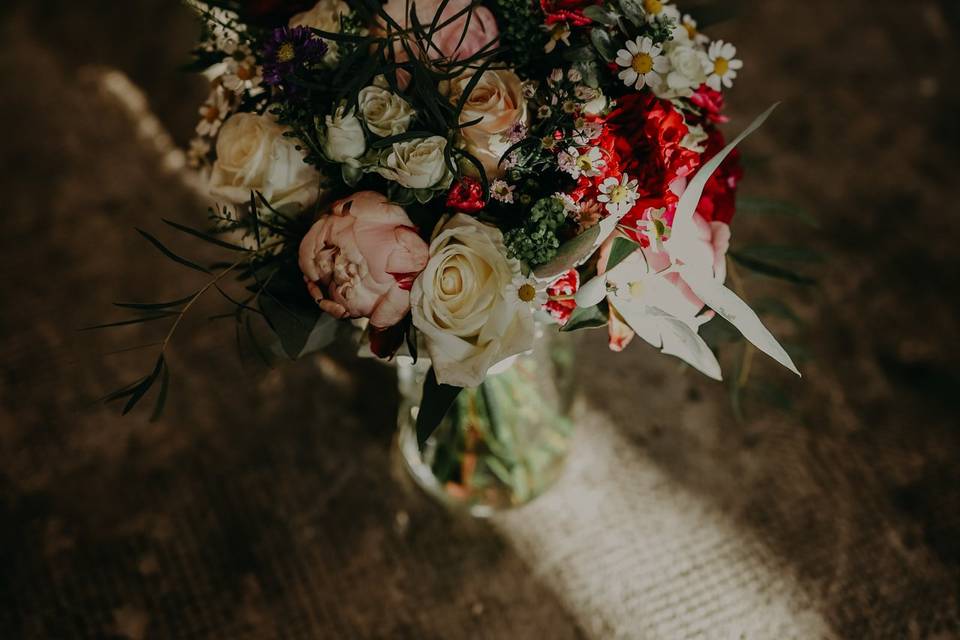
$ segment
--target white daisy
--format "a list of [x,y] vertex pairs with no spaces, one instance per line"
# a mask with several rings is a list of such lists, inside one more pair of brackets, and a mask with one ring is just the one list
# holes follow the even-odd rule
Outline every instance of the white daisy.
[[548,300],[548,296],[547,291],[548,283],[540,282],[533,278],[521,274],[514,277],[512,281],[507,287],[507,296],[516,298],[522,303],[529,305],[534,309],[538,309],[544,306]]
[[552,25],[542,25],[541,28],[548,32],[550,37],[544,48],[544,53],[550,53],[556,49],[557,45],[561,42],[565,45],[569,46],[570,42],[571,29],[566,23],[556,23]]
[[633,86],[639,90],[648,85],[658,85],[662,80],[662,75],[669,71],[669,61],[662,53],[662,49],[659,45],[655,45],[649,37],[639,37],[634,40],[625,42],[626,49],[621,49],[617,52],[616,63],[623,68],[617,76],[628,86]]
[[613,215],[624,215],[632,209],[638,198],[638,181],[629,179],[628,175],[624,173],[619,180],[614,177],[607,178],[599,187],[600,195],[596,198],[599,202],[604,203],[606,210]]
[[230,105],[225,91],[220,87],[215,87],[207,99],[201,106],[198,111],[201,118],[196,127],[196,131],[200,136],[215,137],[225,119],[230,111]]
[[699,45],[703,45],[709,42],[709,38],[698,30],[698,22],[686,13],[681,20],[681,28],[683,28],[689,41]]
[[229,90],[238,94],[250,91],[259,87],[263,80],[262,69],[256,64],[256,60],[253,56],[248,54],[241,58],[231,57],[226,60],[226,69],[222,79],[223,86]]
[[680,14],[678,9],[667,2],[660,0],[642,0],[643,8],[649,22],[652,22],[661,18],[668,18],[676,21],[680,21]]
[[601,136],[603,132],[603,126],[602,122],[594,121],[589,122],[583,122],[581,126],[574,132],[573,139],[576,144],[583,146],[587,145],[591,141]]
[[636,227],[650,240],[650,245],[660,252],[664,252],[664,242],[670,238],[671,233],[671,229],[668,224],[665,216],[666,212],[665,208],[655,209],[651,208],[646,211],[646,219],[639,220]]
[[569,147],[566,151],[562,151],[558,156],[558,164],[560,169],[570,174],[574,180],[578,180],[581,176],[590,177],[598,176],[605,165],[605,161],[598,147],[588,147],[580,150],[575,147]]
[[704,66],[704,70],[708,73],[707,85],[716,91],[720,91],[722,86],[728,88],[732,87],[732,82],[737,76],[737,71],[743,67],[743,62],[736,58],[736,46],[718,39],[710,45]]
[[514,202],[514,192],[516,187],[501,179],[495,179],[490,186],[490,195],[493,199],[503,203],[510,204]]
[[202,137],[195,137],[190,142],[190,146],[186,153],[188,166],[195,169],[199,168],[207,163],[211,149],[211,145],[209,141]]

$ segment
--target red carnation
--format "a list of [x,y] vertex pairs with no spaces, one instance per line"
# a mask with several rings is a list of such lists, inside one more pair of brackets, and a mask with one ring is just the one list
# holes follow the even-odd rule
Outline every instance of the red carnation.
[[730,119],[722,114],[724,107],[724,99],[722,93],[710,88],[705,84],[699,87],[690,98],[691,102],[702,109],[706,120],[713,123],[722,123],[726,122]]
[[566,324],[573,312],[577,306],[573,298],[579,287],[579,274],[574,268],[562,275],[547,288],[548,301],[543,306],[561,326]]
[[685,184],[685,179],[695,172],[700,163],[700,154],[679,145],[689,132],[682,115],[670,102],[636,92],[618,99],[618,106],[607,119],[607,128],[613,139],[613,150],[620,159],[619,168],[631,178],[638,180],[640,197],[636,206],[624,220],[626,225],[637,221],[648,208],[664,208],[677,202]]
[[486,202],[483,198],[483,189],[479,180],[468,176],[464,176],[455,182],[449,190],[446,203],[447,207],[456,211],[467,213],[475,213],[481,210],[486,206]]
[[[729,224],[734,217],[736,206],[736,194],[738,183],[743,177],[744,172],[740,162],[740,150],[734,149],[707,182],[701,199],[696,210],[709,222],[715,221]],[[718,129],[712,128],[709,132],[706,151],[703,157],[706,162],[726,146],[724,137]]]
[[558,23],[567,23],[571,26],[576,27],[584,26],[590,24],[592,20],[583,15],[583,9],[589,6],[597,4],[597,2],[589,0],[540,0],[540,5],[542,10],[546,17],[545,22],[548,26]]

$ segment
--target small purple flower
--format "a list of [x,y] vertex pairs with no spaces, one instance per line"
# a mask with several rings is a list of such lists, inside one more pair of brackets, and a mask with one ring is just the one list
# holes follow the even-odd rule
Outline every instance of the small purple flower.
[[321,62],[328,49],[327,42],[315,35],[309,27],[279,27],[274,30],[263,51],[263,72],[265,82],[272,86],[280,85],[298,70]]

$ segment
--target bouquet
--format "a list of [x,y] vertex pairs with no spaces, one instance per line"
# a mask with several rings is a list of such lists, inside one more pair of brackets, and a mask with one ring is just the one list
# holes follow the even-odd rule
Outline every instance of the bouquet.
[[[620,351],[637,338],[719,381],[721,373],[716,354],[698,333],[705,323],[720,315],[761,351],[796,373],[792,359],[738,294],[725,285],[730,228],[742,171],[735,146],[766,119],[768,110],[729,144],[722,133],[724,95],[742,66],[733,44],[708,38],[690,16],[662,0],[348,0],[309,2],[212,0],[191,3],[204,26],[191,66],[211,83],[187,157],[206,176],[214,206],[207,225],[167,224],[232,254],[213,266],[184,257],[147,232],[140,232],[166,256],[209,277],[204,286],[174,302],[121,304],[141,314],[133,321],[170,320],[172,325],[152,373],[109,396],[132,408],[158,380],[165,388],[169,370],[163,351],[184,315],[201,295],[219,293],[230,303],[238,334],[257,340],[254,324],[262,319],[281,351],[294,359],[327,346],[341,327],[362,331],[363,350],[386,360],[400,353],[430,361],[417,431],[423,442],[461,389],[480,385],[491,368],[530,349],[538,322],[560,331],[606,327],[611,350]],[[228,293],[226,282],[241,282],[243,295]]]

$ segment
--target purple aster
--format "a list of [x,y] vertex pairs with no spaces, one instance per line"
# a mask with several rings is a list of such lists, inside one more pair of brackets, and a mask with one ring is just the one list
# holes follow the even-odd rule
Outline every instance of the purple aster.
[[327,42],[315,35],[309,27],[279,27],[274,30],[263,51],[263,73],[265,82],[272,86],[280,85],[298,70],[320,62],[328,50]]

